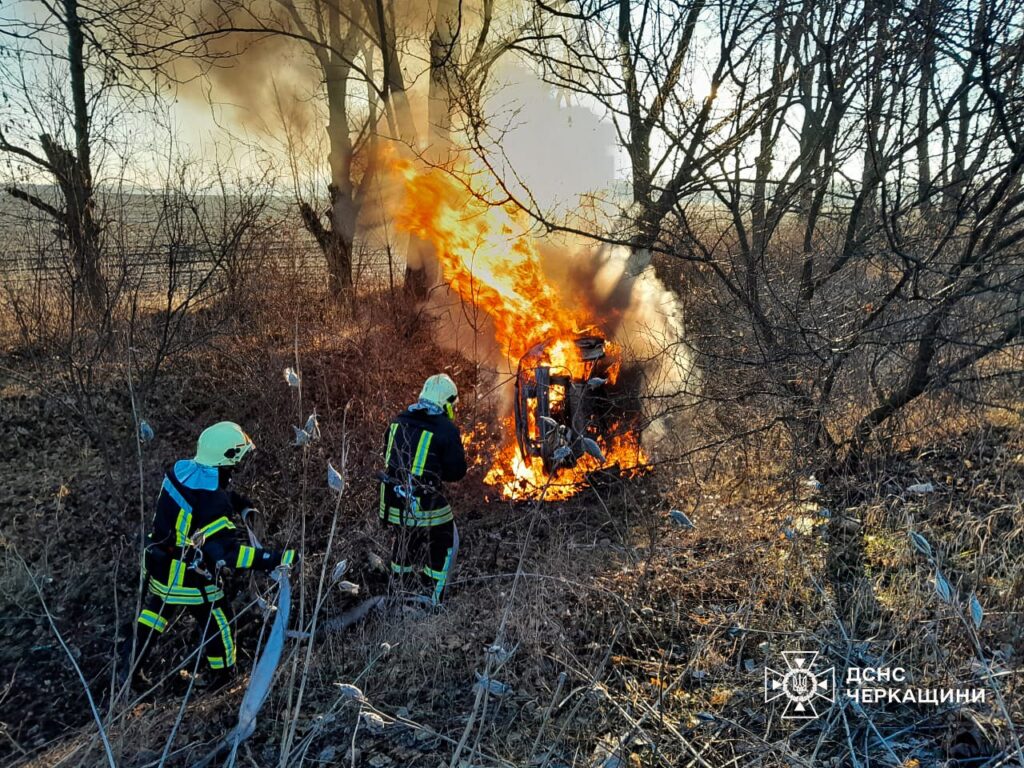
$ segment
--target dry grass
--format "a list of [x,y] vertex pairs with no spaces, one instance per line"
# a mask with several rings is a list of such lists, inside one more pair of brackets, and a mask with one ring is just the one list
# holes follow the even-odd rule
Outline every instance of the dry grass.
[[[597,766],[610,751],[629,766],[745,766],[894,764],[942,765],[975,728],[994,765],[1014,748],[1009,723],[1024,721],[1019,681],[1024,541],[1021,510],[1024,441],[1019,423],[986,427],[983,417],[950,406],[942,424],[908,421],[888,460],[811,493],[780,443],[748,443],[666,464],[651,476],[588,491],[568,502],[537,507],[490,500],[481,479],[491,445],[474,445],[480,460],[453,495],[463,541],[458,577],[446,610],[436,616],[387,611],[344,635],[326,635],[313,649],[304,701],[295,724],[296,742],[310,761],[374,766],[447,764],[462,740],[461,760],[473,765]],[[397,295],[368,294],[349,318],[280,273],[293,301],[255,303],[227,317],[215,309],[190,319],[185,344],[137,406],[158,434],[143,450],[144,499],[151,505],[162,466],[186,449],[205,422],[228,417],[247,425],[260,449],[242,481],[261,503],[265,539],[305,549],[300,617],[308,621],[334,502],[324,483],[325,462],[339,457],[343,411],[348,406],[349,485],[328,570],[343,557],[365,590],[379,589],[368,555],[387,555],[387,541],[374,518],[374,473],[386,420],[414,396],[425,371],[451,370],[465,393],[475,389],[473,364],[433,345],[416,316]],[[139,519],[134,430],[123,365],[116,354],[96,367],[93,398],[110,439],[97,447],[79,426],[62,366],[37,358],[31,363],[8,352],[0,369],[3,472],[2,652],[0,703],[5,763],[24,765],[93,765],[105,761],[83,695],[12,555],[25,557],[95,696],[109,707],[112,650],[118,626],[129,620],[136,602]],[[820,720],[797,728],[763,703],[764,667],[780,665],[780,650],[822,650],[834,664],[906,666],[916,686],[985,686],[980,661],[998,668],[1006,709],[994,702],[957,708],[883,707],[857,712],[837,704]],[[121,766],[156,763],[179,710],[180,696],[166,690],[138,704],[115,703],[107,712],[107,733]],[[231,727],[242,691],[236,690],[192,701],[171,750],[171,764],[188,764]],[[256,766],[279,764],[282,735],[294,718],[295,695],[284,672],[239,760]],[[931,584],[932,567],[910,548],[909,529],[928,537],[959,597],[952,606],[939,600]],[[495,666],[484,651],[497,640],[513,654],[491,676],[512,689],[508,696],[476,696],[474,674]],[[304,452],[289,446],[291,429],[316,408],[324,438]],[[239,621],[243,668],[249,668],[261,625],[258,615]],[[973,591],[987,612],[977,633],[957,613]],[[180,633],[166,645],[167,670],[186,655],[187,639]],[[362,705],[339,698],[338,682],[359,684],[369,700]],[[666,517],[672,507],[687,512],[697,529],[685,532]],[[287,388],[281,370],[297,362],[303,392]],[[349,603],[333,592],[324,605],[324,616],[338,614]],[[939,489],[922,497],[906,493],[906,487],[930,479]],[[834,574],[850,578],[853,602],[840,600]],[[487,408],[468,399],[466,412],[487,428]],[[371,710],[386,718],[382,729],[357,716]],[[307,647],[289,644],[300,661]]]

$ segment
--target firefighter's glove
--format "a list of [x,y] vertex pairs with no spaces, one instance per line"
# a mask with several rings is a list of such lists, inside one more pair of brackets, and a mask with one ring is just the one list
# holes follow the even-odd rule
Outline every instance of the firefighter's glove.
[[280,555],[278,567],[281,568],[292,568],[297,570],[300,563],[300,559],[297,552],[292,549],[285,549]]

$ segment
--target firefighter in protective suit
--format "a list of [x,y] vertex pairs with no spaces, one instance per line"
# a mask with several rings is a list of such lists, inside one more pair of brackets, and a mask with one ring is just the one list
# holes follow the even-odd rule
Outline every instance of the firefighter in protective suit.
[[[233,678],[236,656],[230,601],[225,595],[219,574],[223,568],[267,571],[296,564],[295,550],[276,551],[254,547],[243,535],[246,528],[241,515],[253,505],[230,487],[231,473],[255,447],[248,435],[234,422],[221,422],[208,427],[199,436],[195,458],[180,460],[167,469],[159,494],[152,531],[148,535],[144,556],[146,592],[143,607],[135,625],[136,683],[145,672],[146,660],[157,635],[162,634],[182,608],[194,615],[204,655],[211,674],[211,687],[221,687]],[[123,650],[122,674],[126,677],[133,638],[129,637]]]
[[395,575],[413,574],[420,570],[431,590],[430,600],[435,606],[440,604],[458,547],[458,533],[450,506],[443,493],[442,483],[461,480],[466,474],[467,466],[459,428],[453,423],[458,394],[455,382],[444,373],[427,378],[417,401],[391,421],[385,435],[385,471],[380,475],[379,516],[386,525],[395,529],[390,568]]

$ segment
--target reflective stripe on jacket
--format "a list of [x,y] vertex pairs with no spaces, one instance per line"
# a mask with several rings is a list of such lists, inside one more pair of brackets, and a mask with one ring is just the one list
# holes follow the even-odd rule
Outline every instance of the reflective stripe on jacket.
[[239,533],[244,526],[237,517],[245,501],[234,492],[220,487],[217,469],[183,459],[167,470],[162,485],[145,555],[145,565],[150,591],[169,604],[192,605],[223,598],[224,594],[218,585],[209,581],[220,563],[229,568],[271,569],[280,564],[281,555],[274,551],[254,548],[244,543]]
[[390,481],[379,484],[379,516],[391,523],[418,527],[438,525],[453,520],[452,511],[443,493],[443,482],[457,481],[466,475],[467,467],[459,429],[443,412],[416,404],[400,414],[390,423],[385,434],[385,473]]

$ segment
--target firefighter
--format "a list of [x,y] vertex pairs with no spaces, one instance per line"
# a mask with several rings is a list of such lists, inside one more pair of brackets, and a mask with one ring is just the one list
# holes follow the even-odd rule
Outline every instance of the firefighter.
[[146,683],[146,660],[157,635],[163,634],[182,608],[194,616],[210,676],[210,688],[220,688],[232,679],[237,658],[232,624],[233,614],[220,577],[223,568],[267,571],[297,563],[294,550],[276,551],[253,547],[242,534],[246,526],[240,516],[252,507],[251,502],[230,488],[231,474],[256,446],[238,424],[225,421],[210,426],[199,435],[195,459],[182,459],[167,469],[159,494],[152,531],[148,536],[144,554],[144,571],[147,594],[133,634],[122,649],[122,676],[127,677],[133,638],[137,656],[135,684]]
[[443,373],[427,378],[418,400],[392,420],[385,434],[385,471],[380,474],[379,516],[386,525],[395,529],[390,568],[395,575],[415,574],[422,566],[421,574],[430,590],[430,600],[434,606],[440,605],[458,547],[458,533],[451,508],[443,493],[442,483],[460,480],[466,475],[467,467],[460,432],[454,421],[458,392],[454,381]]

